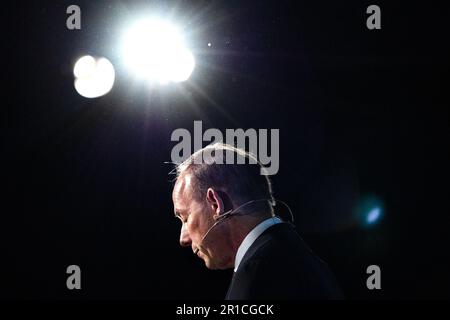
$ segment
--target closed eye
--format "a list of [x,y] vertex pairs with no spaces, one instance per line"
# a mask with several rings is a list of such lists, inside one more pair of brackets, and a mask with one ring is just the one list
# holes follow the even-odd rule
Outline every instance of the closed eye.
[[183,224],[187,222],[187,219],[184,219],[178,212],[177,214],[176,212],[175,217],[179,219]]

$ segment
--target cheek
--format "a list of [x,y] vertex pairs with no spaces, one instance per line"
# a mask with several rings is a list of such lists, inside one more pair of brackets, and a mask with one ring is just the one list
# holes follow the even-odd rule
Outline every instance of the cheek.
[[193,214],[188,221],[187,227],[192,238],[198,241],[201,241],[201,239],[206,233],[215,221],[210,221],[206,219],[205,215],[203,213],[199,213],[197,214]]
[[198,239],[203,231],[201,221],[198,219],[190,219],[187,224],[187,229],[192,238]]

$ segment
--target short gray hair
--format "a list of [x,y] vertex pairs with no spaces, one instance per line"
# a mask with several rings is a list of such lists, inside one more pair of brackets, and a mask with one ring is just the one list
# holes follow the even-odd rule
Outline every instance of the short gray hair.
[[[188,158],[176,167],[177,178],[186,173],[191,174],[195,184],[194,196],[200,201],[206,193],[208,188],[213,188],[219,191],[223,191],[239,202],[244,202],[252,200],[267,199],[267,202],[261,202],[255,203],[252,207],[261,211],[273,214],[273,208],[275,201],[273,196],[272,185],[268,175],[261,174],[265,169],[254,154],[227,144],[221,143],[214,143],[203,148],[195,152]],[[217,163],[213,161],[205,161],[204,158],[227,152],[238,158],[244,158],[243,164],[236,161],[232,164],[227,164]]]

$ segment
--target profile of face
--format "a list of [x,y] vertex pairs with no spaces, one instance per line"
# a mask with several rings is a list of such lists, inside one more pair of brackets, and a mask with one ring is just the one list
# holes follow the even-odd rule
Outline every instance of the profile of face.
[[204,260],[206,266],[210,269],[221,269],[232,268],[234,261],[234,256],[230,244],[230,231],[227,223],[219,224],[212,229],[206,238],[202,241],[205,235],[215,222],[214,217],[224,213],[224,206],[222,200],[217,192],[213,189],[209,188],[205,195],[199,199],[195,195],[195,183],[190,174],[187,173],[180,176],[175,184],[172,195],[175,214],[182,222],[179,242],[181,246],[186,247],[190,246],[192,250],[199,257]]

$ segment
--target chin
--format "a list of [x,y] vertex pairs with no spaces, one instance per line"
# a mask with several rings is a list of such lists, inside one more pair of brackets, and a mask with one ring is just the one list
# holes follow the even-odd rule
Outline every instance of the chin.
[[212,270],[216,270],[219,269],[217,266],[208,259],[205,260],[205,265],[208,269]]
[[225,264],[222,264],[214,262],[209,259],[205,259],[205,265],[208,269],[213,270],[223,270],[231,268],[233,266],[229,266]]

